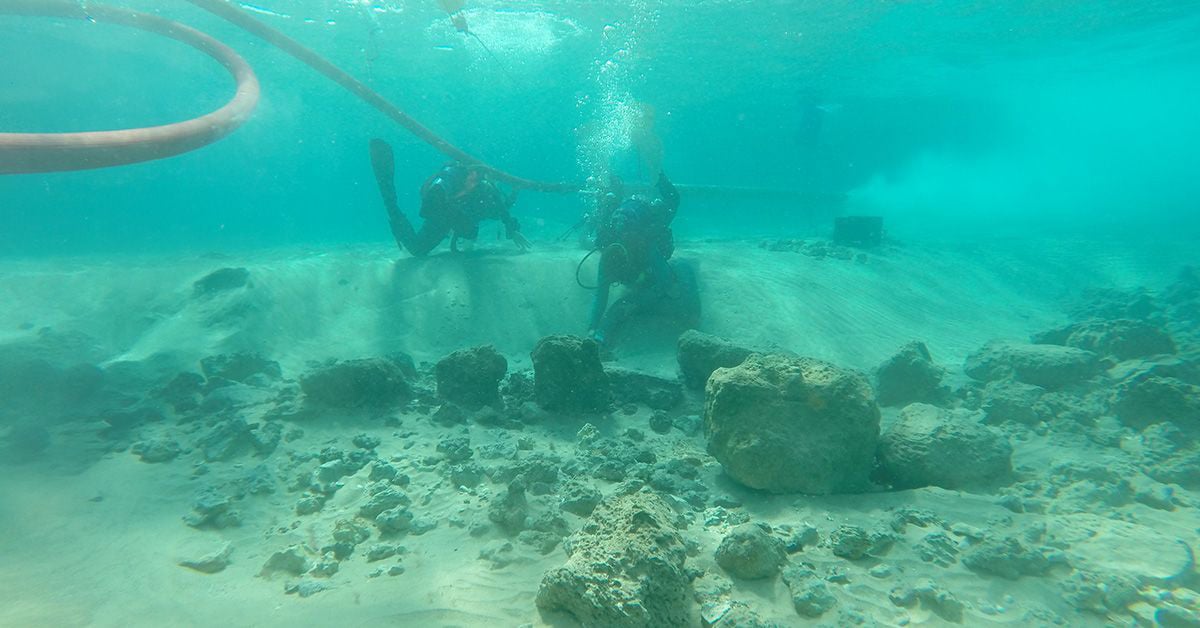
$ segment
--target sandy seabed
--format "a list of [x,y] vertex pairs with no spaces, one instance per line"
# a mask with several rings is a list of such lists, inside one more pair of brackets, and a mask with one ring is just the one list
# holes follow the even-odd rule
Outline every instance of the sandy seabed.
[[[585,426],[693,467],[704,503],[689,503],[660,489],[687,520],[695,620],[724,625],[1154,625],[1194,625],[1200,602],[1191,550],[1200,540],[1197,487],[1161,482],[1144,473],[1147,435],[1109,416],[996,426],[1012,443],[1014,476],[995,490],[968,492],[933,487],[832,496],[772,495],[740,487],[706,451],[705,434],[685,427],[703,412],[703,393],[689,391],[669,413],[676,428],[651,430],[652,409],[631,403],[592,417],[542,414],[524,423],[468,416],[460,425],[436,421],[431,366],[452,351],[490,344],[507,358],[509,376],[529,373],[531,348],[545,335],[583,333],[590,295],[574,282],[579,250],[547,247],[525,256],[498,249],[412,260],[382,245],[325,251],[277,250],[226,256],[0,261],[0,404],[0,558],[0,626],[362,625],[459,626],[574,625],[566,615],[539,613],[534,600],[543,574],[567,560],[560,543],[546,553],[488,523],[489,504],[506,489],[490,478],[538,453],[561,462],[559,482],[585,483],[606,496],[620,486],[571,465]],[[983,241],[893,244],[863,253],[813,245],[762,247],[758,241],[680,243],[676,256],[694,263],[702,292],[701,330],[756,349],[813,357],[869,374],[910,340],[924,341],[952,391],[972,389],[963,361],[992,338],[1027,343],[1031,335],[1064,325],[1088,289],[1164,291],[1194,256],[1194,241],[1150,246],[1094,241]],[[278,422],[283,439],[267,451],[248,446],[214,455],[203,446],[210,424],[181,417],[161,400],[161,388],[181,373],[199,373],[202,358],[249,352],[278,363],[280,376],[238,384],[239,394],[199,406],[253,423]],[[403,354],[417,366],[414,401],[388,410],[281,414],[279,399],[322,362]],[[717,567],[713,552],[732,527],[746,521],[767,523],[775,533],[816,530],[803,547],[791,547],[789,562],[806,564],[823,577],[835,602],[818,618],[799,616],[783,579],[738,580]],[[417,528],[385,537],[357,512],[370,499],[371,473],[384,462],[404,476]],[[646,333],[626,335],[610,356],[612,365],[675,379],[677,330],[656,322]],[[1051,565],[1041,574],[1010,578],[968,567],[961,559],[973,545],[1012,536],[1043,553]],[[344,477],[315,513],[296,514],[305,489],[295,481],[328,460],[357,452],[372,460]],[[831,552],[830,534],[843,525],[891,532],[889,547],[852,561]],[[483,476],[473,487],[453,474],[444,441],[466,435]],[[558,510],[557,483],[528,496],[530,517],[559,514],[569,536],[586,518]],[[342,520],[369,532],[353,553],[337,562],[323,559]],[[117,430],[102,403],[131,398],[160,412]],[[318,571],[296,575],[263,569],[273,555],[291,547]],[[204,494],[225,498],[237,519],[188,520]],[[202,294],[196,282],[223,268],[246,269],[231,285]],[[172,443],[180,449],[160,462],[146,462],[146,443]],[[82,371],[98,379],[86,397],[54,387],[78,381]],[[222,568],[211,574],[179,564],[223,553]],[[937,531],[957,550],[930,558],[930,535]],[[1182,335],[1176,360],[1196,359],[1194,338]],[[1200,417],[1170,417],[1186,435],[1200,431]],[[396,554],[370,562],[365,553],[379,544]],[[883,430],[896,420],[899,408],[883,408]],[[922,587],[939,595],[904,597]]]

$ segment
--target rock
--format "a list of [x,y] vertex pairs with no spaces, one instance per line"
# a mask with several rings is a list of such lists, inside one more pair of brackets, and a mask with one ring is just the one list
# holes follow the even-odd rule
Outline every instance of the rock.
[[1084,515],[1077,517],[1085,527],[1085,533],[1070,546],[1072,566],[1097,574],[1117,575],[1130,580],[1138,587],[1171,587],[1192,575],[1195,567],[1193,550],[1185,541],[1145,525]]
[[217,573],[224,570],[230,563],[230,557],[232,553],[232,544],[226,543],[221,549],[196,559],[188,559],[180,560],[178,564],[202,573],[210,574]]
[[367,527],[347,519],[340,519],[335,522],[335,526],[332,536],[333,540],[337,543],[344,543],[354,547],[360,544],[370,537],[370,531]]
[[330,556],[326,556],[316,563],[307,573],[311,576],[321,578],[327,578],[331,577],[337,573],[340,567],[339,561]]
[[737,367],[716,370],[708,382],[704,414],[708,450],[732,478],[749,487],[776,493],[798,492],[824,494],[862,491],[870,486],[868,476],[873,465],[881,418],[869,385],[862,376],[815,359],[754,355]]
[[1146,474],[1157,481],[1167,484],[1176,484],[1191,490],[1200,490],[1200,449],[1189,449],[1172,454],[1147,466],[1145,470]]
[[858,560],[878,550],[887,549],[880,543],[881,539],[880,535],[869,533],[859,526],[847,525],[841,525],[830,534],[829,540],[831,551],[834,555],[849,560]]
[[663,500],[651,492],[639,491],[606,499],[596,510],[591,521],[568,539],[564,547],[569,557],[565,565],[544,574],[536,599],[537,606],[546,611],[561,611],[571,614],[582,626],[607,628],[690,625],[691,621],[692,590],[685,568],[686,544],[674,525],[672,511]]
[[988,382],[988,384],[983,388],[980,409],[983,413],[985,423],[997,425],[1007,422],[1013,422],[1026,425],[1034,425],[1041,420],[1036,408],[1038,402],[1046,391],[1041,387],[1005,380]]
[[964,605],[953,593],[938,586],[931,580],[926,579],[920,582],[913,590],[913,594],[923,607],[928,609],[946,621],[954,623],[961,623],[963,619]]
[[230,499],[211,490],[204,490],[193,504],[193,512],[183,517],[186,524],[193,527],[221,529],[240,525],[240,515],[234,510]]
[[1037,576],[1045,575],[1050,569],[1050,561],[1041,551],[1027,548],[1015,537],[1010,536],[985,541],[964,553],[962,563],[974,571],[1003,577],[1015,581],[1022,575]]
[[599,345],[593,340],[573,336],[557,335],[543,338],[537,344],[531,354],[534,370],[534,391],[538,405],[547,410],[574,413],[602,412],[610,406],[610,387],[599,356]]
[[374,544],[367,550],[366,557],[367,562],[374,562],[395,556],[397,553],[397,546],[390,544]]
[[492,345],[487,345],[454,352],[439,361],[435,368],[437,391],[438,396],[449,401],[471,408],[495,404],[500,401],[499,383],[507,371],[507,361]]
[[1200,386],[1190,384],[1175,378],[1144,374],[1140,374],[1124,381],[1117,387],[1113,408],[1121,422],[1131,427],[1142,428],[1154,423],[1169,421],[1186,430],[1200,430]]
[[206,461],[210,462],[230,460],[252,446],[249,425],[240,417],[219,422],[197,441],[197,445],[202,449]]
[[965,372],[972,378],[986,382],[1010,378],[1020,382],[1053,390],[1082,383],[1100,374],[1101,366],[1098,356],[1090,351],[1057,345],[1043,344],[1021,344],[993,341],[968,357],[964,367]]
[[206,298],[224,292],[248,286],[250,274],[246,268],[223,268],[216,270],[193,282],[193,296]]
[[979,423],[977,415],[965,410],[946,410],[923,404],[912,404],[901,411],[899,419],[881,436],[879,449],[880,479],[900,490],[935,485],[949,490],[990,485],[1011,475],[1012,448],[1003,433]]
[[469,437],[462,436],[460,437],[449,437],[441,439],[438,443],[436,450],[440,453],[444,455],[446,460],[451,463],[456,463],[468,460],[473,456],[473,451],[470,445]]
[[945,393],[940,383],[944,375],[944,369],[934,364],[925,343],[917,341],[909,343],[901,348],[898,353],[883,363],[876,371],[877,386],[877,400],[880,406],[901,406],[916,402],[936,403]]
[[312,514],[320,511],[324,507],[325,497],[320,495],[307,495],[299,499],[295,505],[294,510],[297,515],[301,515]]
[[833,596],[824,580],[820,578],[816,572],[806,567],[798,566],[790,566],[783,571],[783,579],[789,590],[795,611],[804,618],[814,619],[821,616],[836,605],[837,599]]
[[681,415],[674,417],[673,422],[674,427],[683,433],[688,436],[695,436],[701,433],[703,426],[703,421],[699,415]]
[[346,409],[391,407],[408,400],[413,392],[401,366],[392,360],[383,358],[367,358],[330,363],[300,377],[301,388],[305,394],[305,402],[311,405]]
[[410,498],[402,491],[383,482],[379,482],[372,485],[367,489],[370,495],[367,501],[359,508],[358,515],[366,519],[375,519],[381,512],[400,506],[407,506],[411,504]]
[[218,378],[243,383],[248,383],[255,381],[255,377],[267,380],[279,380],[283,375],[279,364],[256,353],[234,353],[205,357],[200,362],[201,371],[207,379]]
[[1058,583],[1065,602],[1080,611],[1102,615],[1125,612],[1130,604],[1137,601],[1139,593],[1137,584],[1129,579],[1116,574],[1096,573],[1084,570],[1077,570]]
[[583,517],[589,517],[602,498],[600,491],[593,486],[582,482],[573,481],[565,483],[559,492],[561,510]]
[[376,449],[382,442],[380,438],[363,433],[353,437],[352,442],[354,446],[365,450],[372,451]]
[[412,531],[415,526],[415,514],[405,506],[397,506],[380,512],[375,518],[375,522],[381,533],[386,535]]
[[703,390],[711,374],[718,368],[729,368],[739,366],[753,352],[749,349],[738,346],[727,340],[693,330],[683,332],[678,341],[677,356],[681,376],[685,385],[693,390]]
[[778,573],[787,559],[783,541],[771,535],[769,528],[763,524],[748,523],[735,527],[724,538],[714,554],[718,565],[732,576],[743,579],[750,580],[773,577]]
[[300,576],[309,570],[310,563],[301,546],[293,545],[285,549],[275,552],[265,563],[259,574],[262,577],[270,577],[282,572],[294,576]]
[[524,530],[528,514],[528,505],[525,493],[525,487],[523,481],[515,480],[508,485],[506,492],[493,498],[489,505],[487,518],[511,536]]
[[1176,347],[1170,335],[1158,325],[1142,320],[1119,319],[1115,320],[1091,320],[1072,324],[1065,327],[1034,336],[1033,343],[1057,344],[1086,350],[1099,355],[1110,356],[1121,361],[1177,352]]
[[609,366],[604,369],[609,382],[614,401],[617,405],[634,404],[643,404],[655,410],[669,410],[681,403],[683,396],[682,386],[676,381],[622,368]]
[[654,412],[649,419],[649,426],[652,431],[659,434],[668,434],[674,425],[674,421],[669,415],[664,412]]
[[295,594],[302,598],[306,598],[316,594],[327,589],[328,585],[322,582],[309,580],[305,580],[298,583],[289,583],[285,584],[285,594]]
[[176,441],[165,439],[154,439],[154,440],[138,442],[131,446],[130,450],[133,454],[138,455],[142,462],[151,463],[158,463],[170,461],[177,457],[181,451],[180,445]]

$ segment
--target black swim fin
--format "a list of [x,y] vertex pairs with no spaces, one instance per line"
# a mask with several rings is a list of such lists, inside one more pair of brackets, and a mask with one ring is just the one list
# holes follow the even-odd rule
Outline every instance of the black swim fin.
[[394,179],[394,159],[392,147],[384,140],[374,137],[370,142],[370,156],[377,184],[386,209],[390,216],[398,214],[399,209]]

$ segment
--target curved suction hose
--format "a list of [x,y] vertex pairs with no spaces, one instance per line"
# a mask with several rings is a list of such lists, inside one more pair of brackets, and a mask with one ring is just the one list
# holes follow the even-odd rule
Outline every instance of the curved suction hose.
[[460,162],[484,167],[497,179],[519,188],[551,192],[573,192],[580,189],[581,185],[568,183],[544,182],[521,178],[493,167],[447,141],[405,113],[377,92],[316,53],[288,36],[258,20],[224,0],[187,0],[191,3],[220,17],[259,37],[337,83],[359,98],[396,122],[425,142],[444,154]]
[[207,35],[184,25],[152,15],[113,7],[91,6],[84,10],[76,0],[0,0],[0,14],[43,17],[60,17],[118,24],[165,36],[189,45],[214,58],[228,70],[238,84],[235,95],[220,109],[193,119],[166,125],[122,130],[68,133],[0,133],[0,174],[36,173],[100,168],[160,159],[191,151],[216,141],[239,127],[256,107],[260,94],[259,82],[248,63],[228,47]]

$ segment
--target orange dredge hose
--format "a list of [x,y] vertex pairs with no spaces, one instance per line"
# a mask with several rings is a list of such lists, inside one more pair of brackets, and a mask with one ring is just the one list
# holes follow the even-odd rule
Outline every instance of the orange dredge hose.
[[[260,94],[259,82],[249,64],[230,48],[209,36],[184,25],[152,15],[119,8],[94,5],[84,7],[74,0],[0,0],[0,14],[92,20],[129,26],[181,41],[213,57],[231,73],[237,82],[237,92],[225,106],[207,115],[174,124],[134,129],[75,133],[0,133],[0,174],[36,173],[108,167],[165,158],[202,147],[223,137],[239,127],[255,108]],[[461,162],[485,167],[498,179],[519,188],[553,192],[573,192],[581,188],[577,184],[534,181],[513,175],[493,167],[450,143],[402,111],[377,92],[308,48],[224,0],[187,0],[193,4],[216,15],[261,38],[337,83],[442,153]]]
[[260,94],[259,82],[249,64],[228,46],[197,30],[157,16],[119,8],[91,5],[85,9],[77,2],[66,0],[0,0],[0,14],[90,20],[127,26],[168,37],[189,45],[214,58],[231,73],[237,84],[236,93],[224,106],[206,115],[173,124],[121,130],[63,133],[0,133],[0,174],[36,173],[100,168],[161,159],[197,149],[224,137],[241,125],[256,107]]

